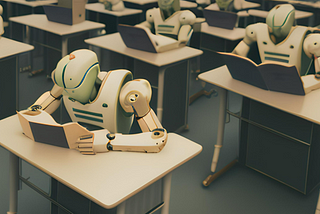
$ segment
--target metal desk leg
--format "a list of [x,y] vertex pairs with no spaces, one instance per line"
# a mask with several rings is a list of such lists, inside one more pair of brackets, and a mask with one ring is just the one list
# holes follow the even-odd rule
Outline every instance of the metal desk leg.
[[[218,125],[217,140],[212,160],[211,169],[212,172],[214,173],[216,170],[217,165],[221,148],[223,144],[224,131],[226,119],[227,96],[227,90],[226,90],[222,88],[218,88],[218,93],[220,97],[219,102],[219,112]],[[211,185],[209,184],[219,176],[225,172],[237,162],[236,160],[235,160],[218,172],[212,175],[210,175],[203,181],[203,185],[206,186]]]
[[66,37],[62,38],[62,44],[61,48],[62,46],[61,53],[61,58],[62,58],[67,55],[68,55],[68,39],[69,38]]
[[320,193],[319,191],[319,195],[316,209],[315,214],[320,214]]
[[15,155],[12,153],[11,152],[9,156],[10,174],[10,185],[9,187],[10,191],[9,212],[8,210],[7,214],[16,214],[18,209],[18,197],[19,179],[19,158]]
[[117,213],[115,214],[125,214],[125,211],[126,201],[123,202],[119,205],[118,205],[117,209]]
[[166,67],[162,67],[159,69],[158,80],[158,89],[157,106],[157,116],[160,122],[162,122],[163,106],[164,87],[164,80]]
[[164,204],[161,210],[161,214],[169,214],[169,205],[170,199],[171,183],[172,173],[168,173],[163,179],[163,200]]

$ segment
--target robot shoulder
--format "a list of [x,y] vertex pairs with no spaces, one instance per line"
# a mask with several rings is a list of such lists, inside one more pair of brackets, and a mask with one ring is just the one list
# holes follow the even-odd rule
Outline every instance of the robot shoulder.
[[195,23],[196,19],[196,18],[195,14],[188,10],[184,10],[186,11],[181,11],[179,18],[179,20],[182,26],[183,25],[193,25]]
[[146,21],[148,21],[150,23],[154,23],[154,18],[157,12],[158,14],[159,12],[158,8],[153,8],[146,11]]
[[246,30],[246,37],[248,37],[253,40],[256,41],[257,36],[258,32],[262,31],[265,28],[267,28],[267,25],[263,23],[258,23],[254,24],[247,26],[245,30]]

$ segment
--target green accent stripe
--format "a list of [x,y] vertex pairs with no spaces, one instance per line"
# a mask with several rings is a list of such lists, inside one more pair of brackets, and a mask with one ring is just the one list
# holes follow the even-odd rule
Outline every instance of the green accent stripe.
[[264,51],[266,52],[263,53],[273,55],[286,57],[290,57],[290,55],[286,54],[277,53],[271,52]]
[[103,117],[104,116],[100,113],[91,112],[77,109],[73,108],[73,111],[76,112],[90,115],[99,117]]
[[75,114],[75,118],[76,117],[89,120],[98,122],[103,123],[103,120],[101,119],[90,117],[77,114]]
[[158,27],[172,28],[174,28],[174,26],[170,25],[158,25]]
[[289,60],[286,60],[277,58],[269,57],[265,57],[265,60],[277,61],[280,62],[289,63]]

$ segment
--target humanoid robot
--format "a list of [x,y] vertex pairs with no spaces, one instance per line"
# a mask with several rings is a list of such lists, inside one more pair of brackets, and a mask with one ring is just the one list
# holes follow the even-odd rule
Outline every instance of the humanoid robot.
[[[308,75],[311,60],[307,58],[314,56],[315,73],[319,72],[319,58],[318,58],[320,50],[319,44],[320,40],[319,34],[317,34],[317,30],[309,27],[299,26],[293,26],[295,21],[295,10],[293,6],[289,4],[283,4],[276,6],[270,10],[266,19],[266,23],[258,23],[250,25],[246,29],[246,33],[245,37],[235,48],[232,53],[246,57],[250,49],[250,45],[256,41],[259,51],[261,62],[271,61],[279,63],[286,63],[290,65],[295,65],[301,76]],[[308,57],[304,57],[305,53]]]
[[[236,12],[244,8],[242,6],[243,0],[216,0],[212,7],[212,9],[220,10],[223,11]],[[197,4],[200,5],[201,8],[203,8],[211,4],[211,0],[196,0]]]
[[2,15],[3,11],[3,8],[0,4],[0,39],[2,34],[3,36],[4,32],[3,19],[1,15]]
[[125,8],[124,4],[122,0],[99,0],[100,3],[104,4],[106,10],[115,11],[123,11]]
[[180,11],[180,0],[158,0],[159,8],[149,9],[146,13],[146,21],[139,24],[136,26],[145,27],[149,29],[156,34],[163,35],[180,41],[180,45],[185,45],[188,43],[193,31],[192,26],[196,22],[196,17],[191,11],[187,10]]
[[[132,75],[130,71],[122,69],[105,72],[100,72],[99,65],[96,54],[92,51],[85,49],[75,51],[61,59],[52,73],[52,78],[54,85],[51,91],[46,92],[38,98],[36,102],[26,110],[19,112],[19,118],[24,118],[28,122],[34,121],[36,117],[40,117],[40,123],[51,126],[45,120],[41,121],[41,118],[48,118],[60,105],[61,99],[63,96],[63,102],[72,121],[97,126],[101,130],[92,131],[88,134],[76,134],[76,129],[83,133],[90,132],[79,125],[65,133],[67,137],[72,135],[76,142],[68,142],[70,148],[77,149],[84,154],[94,154],[98,152],[104,152],[112,150],[150,152],[159,152],[165,146],[167,139],[167,132],[162,126],[154,112],[149,106],[149,102],[151,98],[151,88],[149,82],[143,79],[132,80]],[[129,133],[134,117],[135,117],[143,133],[133,134],[119,134],[122,133]],[[29,138],[35,139],[34,135],[25,124],[26,123],[20,120],[24,132]]]

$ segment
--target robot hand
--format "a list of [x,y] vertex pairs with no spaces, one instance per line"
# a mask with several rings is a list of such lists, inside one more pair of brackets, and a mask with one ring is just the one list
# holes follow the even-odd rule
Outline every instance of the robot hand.
[[167,140],[167,133],[165,129],[156,129],[151,132],[147,132],[143,133],[129,135],[115,134],[111,134],[108,130],[104,129],[104,130],[93,131],[91,135],[87,135],[79,137],[77,141],[78,147],[77,149],[83,154],[95,154],[100,152],[117,151],[128,151],[152,153],[160,152],[166,144]]

